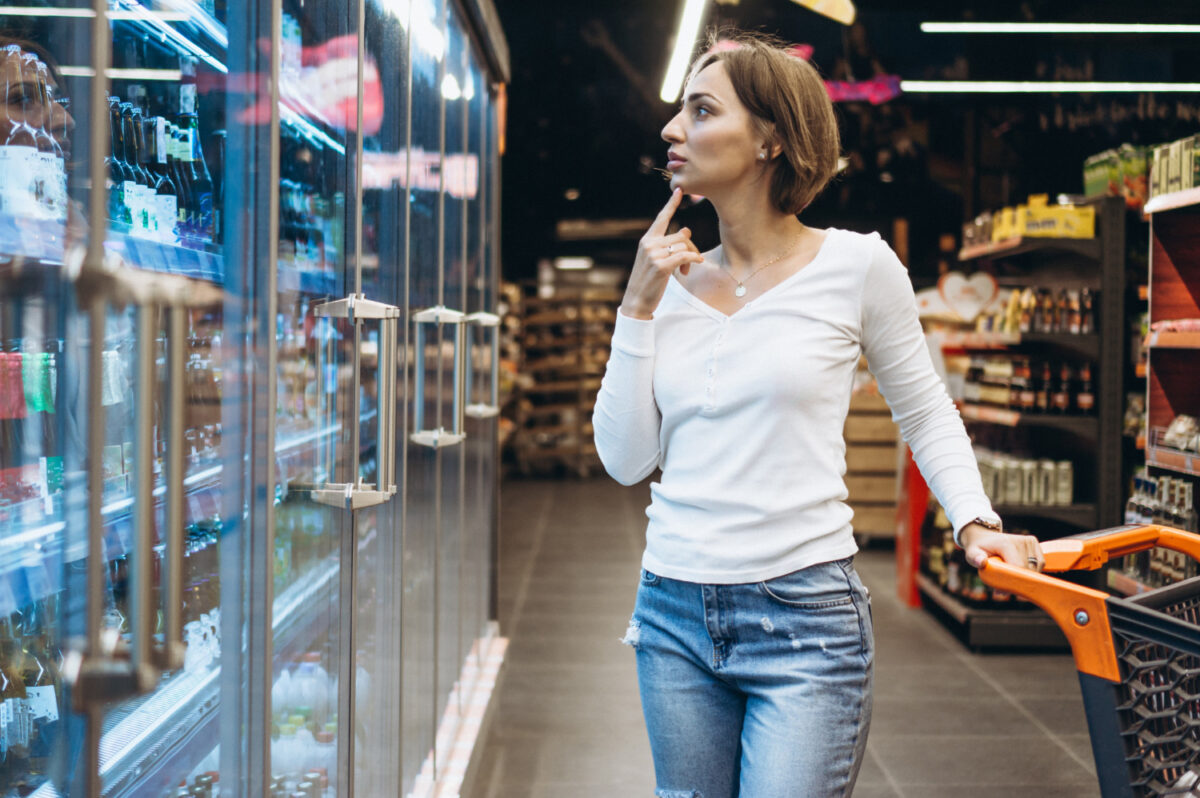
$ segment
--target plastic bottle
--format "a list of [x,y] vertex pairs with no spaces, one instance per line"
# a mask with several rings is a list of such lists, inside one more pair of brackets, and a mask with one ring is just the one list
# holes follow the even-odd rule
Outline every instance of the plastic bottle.
[[28,103],[25,93],[20,45],[10,44],[2,50],[3,85],[9,101],[0,108],[0,131],[7,132],[0,151],[0,211],[14,215],[28,217],[36,206],[38,167],[37,136],[22,116],[9,115],[8,108],[24,108]]

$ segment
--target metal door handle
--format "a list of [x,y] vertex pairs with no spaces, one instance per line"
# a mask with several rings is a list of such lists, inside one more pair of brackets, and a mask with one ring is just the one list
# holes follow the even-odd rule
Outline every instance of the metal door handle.
[[[441,306],[436,306],[414,314],[415,336],[414,432],[410,434],[410,440],[416,444],[433,448],[443,448],[461,443],[465,438],[463,427],[465,408],[465,363],[464,328],[467,316],[461,312]],[[439,407],[438,426],[427,429],[425,422],[426,325],[454,325],[454,360],[453,373],[454,391],[451,429],[447,431],[442,423]]]
[[186,310],[183,306],[173,305],[167,308],[167,362],[166,433],[164,475],[166,494],[163,530],[164,546],[164,566],[161,571],[164,631],[162,646],[155,650],[156,664],[161,670],[175,670],[183,667],[186,649],[183,642],[182,593],[185,524],[183,512],[185,471],[183,454],[184,444],[184,418]]
[[[466,316],[466,322],[482,328],[490,328],[492,333],[491,348],[491,379],[488,399],[484,402],[471,402],[466,405],[465,414],[474,418],[489,418],[499,415],[499,329],[501,320],[498,315],[485,312],[476,312]],[[468,351],[466,355],[466,383],[469,399],[474,399],[474,376],[473,337],[468,337]]]
[[[324,303],[312,309],[317,317],[346,319],[356,324],[366,320],[379,320],[381,324],[378,364],[377,459],[377,484],[364,483],[359,477],[360,451],[353,452],[353,481],[348,483],[331,483],[307,486],[293,485],[289,489],[307,491],[315,502],[352,510],[381,504],[391,499],[396,493],[394,458],[396,429],[395,421],[398,321],[401,313],[398,307],[367,299],[363,294],[353,294],[344,299]],[[360,390],[361,373],[356,372],[354,390]]]

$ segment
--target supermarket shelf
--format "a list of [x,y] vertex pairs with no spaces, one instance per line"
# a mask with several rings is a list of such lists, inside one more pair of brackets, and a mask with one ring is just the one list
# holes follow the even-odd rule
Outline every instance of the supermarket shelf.
[[974,259],[1008,257],[1037,252],[1059,253],[1064,252],[1077,254],[1097,259],[1102,256],[1102,244],[1100,239],[1042,238],[1014,237],[995,242],[965,247],[959,251],[959,261],[966,261]]
[[[43,597],[53,588],[51,581],[42,575],[42,569],[49,569],[47,565],[67,559],[65,534],[66,522],[60,519],[3,537],[0,553],[0,583],[7,587],[18,606]],[[185,480],[185,523],[189,524],[219,513],[220,499],[217,494],[222,483],[223,470],[220,465],[213,465],[191,473]],[[101,512],[111,536],[123,545],[118,551],[125,551],[130,544],[133,503],[133,497],[126,497],[102,506]],[[342,427],[338,424],[328,428],[285,437],[276,445],[277,456],[297,452],[317,440],[339,433]],[[153,492],[157,502],[164,501],[165,485],[159,484]],[[28,555],[29,550],[36,550],[39,556],[32,561]],[[81,551],[70,559],[87,555]],[[375,411],[364,415],[364,420],[368,420]]]
[[1034,608],[1023,610],[988,610],[969,607],[943,590],[923,573],[916,573],[916,581],[921,594],[928,599],[927,607],[932,606],[960,633],[965,643],[972,648],[1015,648],[1066,649],[1067,641],[1055,623],[1044,613]]
[[337,293],[338,274],[331,271],[317,271],[306,269],[302,270],[292,264],[280,262],[277,269],[277,285],[279,292],[295,292],[312,295],[328,296]]
[[525,394],[534,394],[557,393],[599,390],[601,382],[599,378],[550,382],[537,384],[527,389]]
[[1114,568],[1110,568],[1107,572],[1107,584],[1110,590],[1125,596],[1131,596],[1150,591],[1154,589],[1138,580]]
[[1097,416],[1060,415],[1046,414],[1023,414],[1017,411],[967,403],[960,403],[959,410],[964,419],[1012,427],[1019,426],[1032,426],[1088,432],[1096,431],[1097,426]]
[[1015,517],[1040,518],[1054,520],[1083,527],[1092,528],[1097,527],[1097,509],[1095,504],[1086,503],[1067,505],[997,505],[993,507],[994,511],[1003,517]]
[[1147,346],[1152,348],[1165,349],[1200,349],[1200,331],[1165,331],[1151,331],[1147,337]]
[[[176,673],[151,694],[122,706],[108,714],[101,745],[101,773],[105,781],[107,795],[144,795],[149,785],[146,777],[156,771],[168,778],[193,769],[212,750],[198,741],[217,739],[215,725],[218,715],[221,670],[218,664],[210,669]],[[305,644],[324,632],[330,620],[329,613],[306,612],[307,607],[328,605],[337,589],[338,563],[331,562],[317,568],[287,587],[275,601],[273,624],[276,659],[285,658],[301,650]]]
[[1151,214],[1193,206],[1200,205],[1200,186],[1157,196],[1147,201],[1144,207],[1144,214]]
[[947,336],[940,341],[943,348],[959,348],[967,350],[993,350],[1028,344],[1053,347],[1070,350],[1095,360],[1099,358],[1100,339],[1098,334],[1072,334],[969,332]]
[[[61,270],[64,258],[63,226],[51,220],[28,219],[0,212],[0,284],[40,276],[48,270]],[[106,250],[119,256],[129,266],[147,271],[171,274],[219,285],[224,283],[225,267],[223,255],[213,247],[198,249],[138,237],[118,228],[111,228],[108,233],[105,245]]]
[[1176,472],[1193,476],[1200,476],[1200,453],[1191,453],[1157,445],[1149,444],[1146,448],[1146,461],[1148,465],[1171,470]]

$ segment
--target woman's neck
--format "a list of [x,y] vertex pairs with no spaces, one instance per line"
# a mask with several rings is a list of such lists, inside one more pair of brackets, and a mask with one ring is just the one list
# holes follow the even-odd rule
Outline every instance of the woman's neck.
[[719,229],[724,262],[727,268],[735,272],[754,268],[795,244],[806,228],[795,216],[782,213],[771,204],[767,192],[760,186],[753,186],[751,191],[737,192],[739,196],[722,197],[716,200],[710,197],[719,218]]

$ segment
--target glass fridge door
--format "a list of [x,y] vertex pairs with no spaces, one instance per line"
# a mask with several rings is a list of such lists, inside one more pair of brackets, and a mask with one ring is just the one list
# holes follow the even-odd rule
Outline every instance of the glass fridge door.
[[463,498],[465,513],[465,539],[461,593],[462,620],[460,649],[473,664],[480,667],[490,614],[489,572],[498,474],[495,469],[498,450],[499,386],[499,318],[496,314],[495,272],[489,259],[488,222],[491,204],[488,200],[487,143],[488,86],[486,74],[474,51],[468,52],[467,79],[462,93],[467,109],[467,134],[462,173],[462,187],[466,224],[465,268],[468,317],[471,321],[467,379],[467,448]]
[[[394,500],[355,512],[355,551],[354,686],[355,737],[354,790],[357,795],[398,795],[400,776],[400,623],[401,585],[396,577],[401,571],[401,500],[398,494]],[[364,2],[363,102],[361,280],[364,295],[398,307],[403,303],[403,266],[407,240],[404,222],[408,157],[408,16],[403,4]],[[381,351],[381,330],[373,325],[364,325],[360,367],[360,477],[366,484],[378,483],[381,462],[394,471],[403,463],[403,431],[392,424],[389,441],[382,441],[383,368],[394,382],[399,379],[399,364]],[[403,418],[398,396],[392,396],[389,409],[393,420]]]
[[405,795],[430,788],[434,776],[433,757],[438,699],[436,691],[438,571],[439,474],[445,449],[457,447],[455,420],[439,401],[452,379],[461,308],[432,316],[431,308],[445,308],[452,300],[443,292],[442,273],[444,218],[440,192],[444,129],[443,88],[446,55],[445,0],[414,0],[409,4],[410,58],[410,134],[405,225],[407,231],[406,284],[407,334],[405,384],[407,430],[405,446],[402,593],[401,791]]
[[3,493],[0,514],[0,669],[5,675],[0,730],[0,795],[167,795],[182,788],[209,790],[221,777],[219,730],[224,724],[223,685],[242,683],[241,659],[221,641],[239,638],[237,626],[222,633],[221,611],[241,601],[240,575],[245,565],[228,541],[243,525],[248,490],[239,474],[249,453],[239,388],[246,341],[226,335],[225,320],[242,304],[244,263],[224,252],[225,131],[240,120],[226,118],[227,6],[168,0],[148,6],[121,0],[110,5],[0,6],[6,99],[0,174],[0,268],[5,270],[0,326],[4,330]]
[[67,176],[72,167],[73,121],[65,80],[46,47],[52,40],[79,47],[79,26],[43,7],[46,17],[36,24],[23,10],[0,6],[0,171],[0,796],[27,795],[51,783],[56,751],[63,745],[66,707],[60,655],[70,628],[63,617],[70,607],[64,592],[67,550],[64,478],[76,419],[67,415],[78,408],[65,400],[64,338],[71,294],[62,272],[68,203]]

